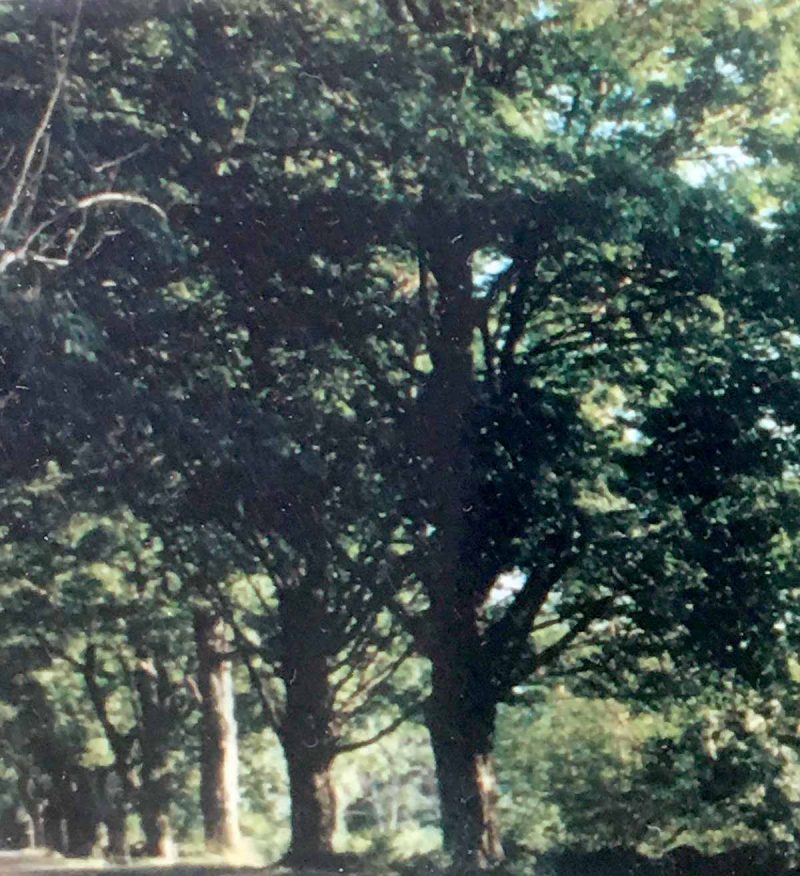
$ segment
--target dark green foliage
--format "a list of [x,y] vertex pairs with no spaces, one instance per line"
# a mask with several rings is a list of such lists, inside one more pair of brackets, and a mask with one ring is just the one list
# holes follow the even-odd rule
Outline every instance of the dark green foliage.
[[[502,857],[493,817],[491,766],[497,705],[531,695],[555,673],[651,705],[725,681],[772,696],[789,683],[796,640],[797,443],[796,216],[786,200],[791,134],[796,132],[793,3],[544,4],[365,3],[87,3],[2,5],[0,124],[9,147],[0,179],[0,522],[3,538],[3,646],[15,684],[31,685],[41,670],[83,679],[88,697],[71,705],[103,729],[128,804],[155,792],[172,799],[196,740],[191,709],[191,616],[198,606],[224,617],[247,683],[243,715],[278,732],[295,779],[299,763],[328,776],[334,756],[424,710],[437,764],[445,840],[460,866]],[[718,156],[733,147],[758,170],[761,188],[720,170]],[[747,766],[704,785],[748,786],[765,765],[759,748]],[[778,799],[770,817],[784,825],[789,809]],[[508,575],[520,586],[502,596]]]

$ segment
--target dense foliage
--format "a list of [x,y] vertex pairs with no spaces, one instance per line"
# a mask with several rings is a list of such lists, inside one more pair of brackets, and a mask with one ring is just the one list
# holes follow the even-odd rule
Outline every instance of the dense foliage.
[[700,849],[767,840],[789,858],[797,852],[795,709],[800,337],[796,329],[796,2],[635,3],[575,0],[534,5],[362,0],[74,3],[0,3],[0,365],[0,648],[7,670],[0,684],[2,793],[25,811],[30,840],[74,853],[173,855],[175,839],[230,852],[246,833],[275,848],[279,820],[295,864],[332,862],[337,841],[411,855],[442,846],[458,872],[500,864],[509,848],[633,846],[657,856],[688,837]]

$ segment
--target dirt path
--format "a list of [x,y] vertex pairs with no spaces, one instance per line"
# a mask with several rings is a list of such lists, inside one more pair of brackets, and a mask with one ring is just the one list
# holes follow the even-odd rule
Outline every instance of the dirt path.
[[[63,860],[29,852],[24,853],[0,851],[0,876],[293,876],[290,872],[281,868],[234,867],[181,864],[159,866],[155,865],[105,866],[98,867],[96,863],[75,861],[70,861],[67,865]],[[341,876],[341,872],[303,871],[302,876]]]
[[0,850],[0,876],[118,876],[177,876],[246,876],[268,876],[264,869],[189,865],[155,866],[126,866],[116,867],[108,866],[98,867],[95,863],[71,861],[66,865],[59,859],[33,853],[4,852]]
[[45,864],[45,858],[30,853],[22,854],[15,852],[0,851],[0,876],[7,876],[7,874],[14,874],[29,873],[36,870],[36,868]]

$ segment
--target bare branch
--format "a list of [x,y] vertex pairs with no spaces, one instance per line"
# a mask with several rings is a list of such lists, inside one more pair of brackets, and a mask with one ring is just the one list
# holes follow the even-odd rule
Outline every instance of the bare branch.
[[42,116],[36,128],[26,151],[17,181],[7,206],[0,220],[0,234],[6,233],[18,209],[27,185],[32,166],[42,141],[50,125],[53,114],[60,98],[67,78],[71,54],[79,31],[80,21],[84,0],[76,0],[75,11],[66,42],[61,62],[58,67],[54,85]]
[[27,186],[27,191],[26,204],[20,218],[20,226],[24,228],[28,227],[35,209],[38,194],[42,179],[49,160],[51,137],[49,133],[44,137],[40,150],[40,158],[36,168],[32,173],[32,178]]
[[[268,727],[280,735],[282,727],[282,722],[277,709],[265,692],[262,678],[253,664],[250,655],[244,650],[241,651],[242,657],[250,682],[251,688],[255,690],[260,704],[263,716]],[[235,638],[239,636],[234,632]]]
[[[389,681],[404,663],[411,657],[415,649],[414,645],[410,644],[395,658],[371,677],[363,677],[354,690],[341,705],[341,712],[350,710],[350,717],[358,713],[361,707],[367,705],[375,694],[386,687]],[[357,705],[361,700],[361,706]]]
[[121,203],[126,204],[143,206],[153,211],[164,221],[168,221],[168,217],[162,208],[145,197],[131,193],[112,191],[94,193],[86,196],[77,201],[74,209],[85,210],[95,206]]
[[552,590],[576,560],[574,536],[570,533],[560,532],[553,537],[549,546],[550,562],[539,569],[531,573],[502,616],[492,623],[487,632],[488,653],[497,658],[511,647],[515,649],[527,640],[534,622]]
[[10,145],[5,154],[5,155],[0,163],[0,170],[4,170],[8,165],[13,157],[16,151],[16,147],[12,144]]
[[[4,250],[0,249],[0,275],[9,270],[13,264],[29,261],[40,263],[50,267],[64,267],[69,265],[69,256],[74,250],[80,235],[80,229],[85,226],[85,213],[93,207],[116,204],[142,206],[153,211],[164,221],[169,220],[162,208],[145,197],[126,192],[104,191],[90,194],[79,199],[75,204],[64,207],[39,225],[29,233],[20,245],[12,249]],[[31,251],[34,243],[50,228],[60,221],[76,213],[81,213],[81,218],[62,256],[47,256],[40,252]]]
[[116,158],[91,166],[92,171],[98,174],[101,174],[108,170],[116,170],[125,162],[137,157],[148,149],[148,144],[143,144],[135,149]]
[[279,705],[272,702],[269,696],[265,693],[262,675],[258,671],[252,661],[252,655],[261,653],[259,647],[252,642],[236,620],[233,605],[221,587],[215,587],[215,594],[218,599],[224,620],[229,626],[233,634],[235,643],[249,677],[251,686],[256,691],[265,721],[270,728],[279,733],[282,723]]

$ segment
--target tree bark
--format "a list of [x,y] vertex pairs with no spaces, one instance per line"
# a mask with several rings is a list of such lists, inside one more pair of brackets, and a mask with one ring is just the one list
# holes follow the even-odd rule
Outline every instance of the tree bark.
[[[504,857],[497,815],[498,794],[492,753],[496,714],[496,702],[479,666],[474,665],[479,654],[464,645],[464,636],[451,627],[450,635],[440,639],[441,645],[432,651],[432,686],[427,708],[427,723],[433,750],[441,808],[441,821],[445,850],[450,854],[459,873],[482,869],[500,863]],[[454,647],[460,638],[463,648]]]
[[286,689],[286,707],[279,735],[287,765],[291,806],[291,844],[285,860],[294,865],[326,864],[334,855],[333,841],[337,820],[337,801],[332,775],[332,766],[336,749],[333,703],[326,652],[323,641],[325,618],[324,594],[299,571],[279,592],[283,640],[282,674]]
[[106,854],[108,858],[115,862],[124,863],[130,859],[130,848],[127,827],[127,813],[125,808],[115,807],[107,813],[104,821],[107,831],[107,845]]
[[146,856],[166,860],[174,860],[177,856],[172,834],[169,816],[169,799],[161,783],[157,780],[152,780],[143,785],[140,795],[139,810],[143,832],[145,837],[144,851]]
[[142,651],[136,674],[136,682],[142,711],[140,740],[142,760],[138,805],[145,841],[145,855],[172,861],[177,856],[172,834],[169,815],[172,799],[172,784],[168,764],[169,755],[168,738],[170,715],[162,700],[160,686],[163,676],[159,674],[160,667]]
[[439,330],[430,347],[434,371],[420,410],[424,437],[423,452],[430,457],[430,519],[436,529],[432,543],[434,566],[427,587],[430,600],[428,636],[420,648],[431,660],[432,686],[427,708],[427,722],[436,766],[444,844],[458,873],[497,865],[504,858],[496,811],[497,793],[492,754],[497,695],[491,682],[484,654],[486,581],[477,579],[471,558],[473,534],[469,513],[478,502],[473,463],[467,435],[471,417],[475,380],[472,347],[475,320],[469,234],[445,234],[433,224],[427,231],[431,268],[438,284]]
[[287,763],[291,804],[291,845],[285,860],[296,866],[323,865],[334,857],[333,839],[336,827],[337,803],[332,774],[332,759],[309,750],[302,742],[284,742],[283,747]]
[[233,679],[231,663],[224,655],[228,649],[223,619],[211,613],[198,611],[195,616],[195,633],[198,658],[198,682],[202,703],[201,802],[206,843],[209,849],[222,852],[235,850],[241,843],[239,822],[238,755],[237,727],[235,717]]

